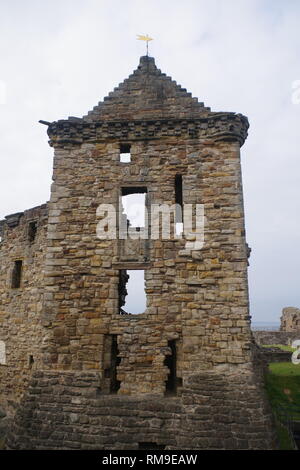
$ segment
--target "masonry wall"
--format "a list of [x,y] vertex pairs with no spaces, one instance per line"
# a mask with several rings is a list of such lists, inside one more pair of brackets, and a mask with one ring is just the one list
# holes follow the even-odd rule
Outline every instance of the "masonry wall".
[[[211,143],[180,138],[164,139],[132,143],[132,163],[124,164],[119,162],[119,141],[83,145],[79,148],[55,150],[54,181],[49,209],[48,241],[45,279],[46,289],[43,322],[53,334],[49,342],[46,364],[51,368],[81,370],[95,369],[103,373],[104,335],[117,334],[121,361],[118,370],[118,378],[121,382],[120,393],[164,393],[168,371],[164,364],[169,339],[178,340],[178,377],[184,379],[192,372],[224,363],[242,364],[250,360],[249,345],[251,341],[248,312],[247,267],[240,172],[239,147],[237,143]],[[135,263],[120,261],[118,240],[98,240],[96,233],[97,219],[96,210],[100,203],[112,204],[117,208],[120,189],[125,186],[146,186],[151,204],[175,204],[175,176],[180,172],[183,176],[183,197],[185,203],[202,203],[206,207],[205,244],[202,250],[185,251],[186,240],[150,240],[149,263]],[[118,301],[119,269],[145,268],[147,303],[146,312],[140,315],[119,316]]]
[[[7,448],[74,448],[137,449],[143,441],[170,449],[191,448],[272,448],[276,446],[271,415],[263,389],[259,354],[251,334],[248,306],[247,261],[240,161],[240,147],[247,136],[248,122],[244,116],[232,113],[214,113],[155,67],[154,58],[142,57],[136,71],[86,116],[48,123],[49,144],[55,148],[53,182],[48,210],[47,236],[43,275],[43,301],[35,299],[40,312],[42,354],[16,415],[7,440]],[[99,206],[106,204],[120,213],[119,200],[121,195],[135,190],[147,193],[147,206],[176,203],[175,180],[182,176],[183,204],[203,204],[205,217],[203,246],[193,244],[199,233],[191,231],[182,238],[153,239],[153,220],[149,223],[150,237],[143,241],[119,240],[119,227],[107,236],[98,230],[106,214]],[[127,270],[145,270],[146,311],[138,315],[122,313]],[[123,144],[131,146],[131,163],[120,163],[120,150]],[[176,368],[176,384],[170,391],[166,384]],[[170,359],[176,348],[176,364],[172,366]]]
[[287,307],[282,310],[281,322],[280,331],[285,332],[298,333],[299,336],[300,334],[300,309],[292,307]]
[[[35,298],[33,303],[40,309],[41,326],[21,319],[21,328],[36,332],[30,343],[37,356],[32,378],[27,388],[28,373],[22,362],[23,379],[4,385],[15,389],[17,398],[23,396],[7,438],[7,449],[136,449],[144,442],[157,444],[168,449],[193,448],[217,449],[222,448],[276,448],[271,414],[263,391],[261,370],[254,354],[248,314],[247,267],[242,200],[240,177],[239,147],[234,143],[221,143],[177,141],[177,147],[173,139],[172,144],[176,173],[182,170],[184,202],[204,201],[206,211],[205,244],[203,250],[185,250],[185,240],[154,240],[150,242],[148,263],[119,262],[119,243],[114,240],[99,240],[96,235],[96,209],[101,202],[116,203],[122,185],[147,185],[150,201],[174,203],[174,169],[161,156],[170,154],[162,142],[132,143],[132,164],[119,164],[119,142],[56,151],[54,177],[47,229],[47,251],[43,253],[41,237],[40,254],[34,256],[45,264],[45,279],[31,271],[38,286],[45,285],[43,305]],[[143,266],[146,272],[147,311],[140,315],[119,315],[119,270]],[[110,360],[106,344],[110,335],[117,335],[120,360],[117,370],[117,378],[121,385],[117,395],[110,392],[105,371]],[[179,387],[173,397],[165,396],[168,369],[164,363],[168,352],[168,341],[172,339],[177,339],[177,372]],[[28,347],[15,348],[15,366],[19,357],[28,355]],[[16,229],[24,242],[25,222]],[[40,290],[30,292],[29,287],[26,295],[40,295]],[[18,311],[15,304],[10,306],[11,311]],[[149,156],[146,169],[144,154]],[[24,282],[30,282],[24,272]]]
[[253,331],[253,336],[258,345],[275,345],[279,344],[286,345],[291,345],[295,340],[300,339],[300,333],[293,332],[279,331]]
[[12,427],[7,440],[7,447],[11,449],[78,449],[111,450],[118,449],[137,450],[147,443],[152,449],[159,445],[161,449],[208,449],[212,450],[231,449],[273,449],[277,447],[277,443],[270,414],[266,414],[268,406],[261,393],[262,383],[259,375],[250,374],[243,366],[234,372],[229,370],[200,373],[189,377],[183,389],[181,398],[159,398],[155,395],[117,396],[100,396],[98,388],[98,375],[94,372],[35,372],[25,399]]
[[[41,367],[41,348],[43,336],[40,320],[42,305],[43,279],[47,217],[47,206],[43,205],[18,214],[11,215],[1,222],[0,265],[0,340],[5,350],[5,359],[0,365],[0,405],[9,415],[13,414],[17,404],[27,388],[28,379],[33,369]],[[19,288],[12,288],[12,281],[14,265],[16,260],[22,260],[22,266],[21,283]],[[37,230],[34,240],[30,240],[34,234],[30,234],[29,225],[32,221],[37,223]]]

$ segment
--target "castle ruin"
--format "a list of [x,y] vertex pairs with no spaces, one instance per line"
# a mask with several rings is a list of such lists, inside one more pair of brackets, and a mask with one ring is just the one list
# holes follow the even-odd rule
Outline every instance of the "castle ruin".
[[280,331],[284,332],[295,333],[300,333],[300,309],[293,307],[285,307],[287,308],[283,308],[282,312],[281,321]]
[[[245,116],[229,112],[213,112],[156,67],[153,57],[143,56],[135,72],[85,116],[47,123],[50,144],[54,149],[54,167],[50,201],[46,204],[5,218],[0,224],[0,405],[13,419],[7,438],[7,449],[270,449],[276,447],[271,413],[264,393],[262,372],[256,359],[257,352],[250,328],[247,274],[247,248],[245,236],[240,150],[247,136],[248,122]],[[131,195],[142,195],[147,215],[153,206],[177,206],[169,218],[170,237],[154,236],[153,220],[146,217],[142,227],[131,226],[120,201]],[[128,276],[137,271],[145,280],[146,309],[136,315],[125,309]],[[202,215],[203,242],[197,243],[197,228],[176,237],[176,227],[186,223],[180,210],[198,205],[204,208]],[[104,228],[105,208],[114,207],[115,212]]]

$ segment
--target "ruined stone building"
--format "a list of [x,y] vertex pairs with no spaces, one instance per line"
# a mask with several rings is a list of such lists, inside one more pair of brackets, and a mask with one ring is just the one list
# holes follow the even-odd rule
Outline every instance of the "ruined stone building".
[[282,310],[281,322],[280,331],[285,332],[296,333],[300,333],[300,309],[293,307],[287,307]]
[[[246,116],[229,112],[213,112],[156,67],[153,57],[145,56],[131,75],[83,118],[73,118],[47,123],[50,143],[54,150],[54,167],[50,201],[46,204],[5,218],[1,223],[0,268],[0,405],[13,419],[6,446],[13,449],[255,449],[276,447],[271,414],[263,391],[262,378],[256,359],[256,350],[250,329],[247,277],[247,259],[240,160],[240,148],[247,137],[248,123]],[[185,222],[180,210],[170,215],[171,234],[169,238],[151,237],[154,223],[145,217],[145,224],[138,229],[129,223],[119,200],[131,195],[142,196],[147,210],[156,205],[176,205],[180,208],[204,205],[204,243],[197,244],[197,231],[184,232],[183,237],[175,236],[173,228]],[[146,309],[137,315],[126,310],[126,281],[135,270],[145,279]],[[99,236],[99,227],[106,216],[99,206],[105,204],[116,208],[115,236]],[[125,237],[130,230],[141,237]]]

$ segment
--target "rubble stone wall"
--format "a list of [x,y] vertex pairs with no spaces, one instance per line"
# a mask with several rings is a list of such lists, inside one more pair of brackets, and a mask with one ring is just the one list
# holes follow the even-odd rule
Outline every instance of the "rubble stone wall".
[[295,340],[300,339],[300,333],[287,332],[283,331],[260,331],[256,330],[258,331],[253,331],[253,336],[258,345],[276,345],[278,344],[290,346]]
[[[191,372],[223,363],[242,364],[251,360],[249,347],[252,340],[249,324],[247,278],[247,256],[244,227],[239,145],[235,142],[205,142],[174,137],[156,140],[133,142],[131,147],[132,163],[125,164],[119,163],[119,141],[94,144],[84,144],[77,148],[55,150],[54,180],[49,208],[47,253],[45,271],[45,299],[42,321],[49,331],[48,348],[45,363],[48,367],[64,370],[99,370],[103,375],[104,347],[104,335],[117,335],[121,360],[118,371],[122,394],[151,393],[164,393],[168,370],[164,363],[169,340],[178,340],[177,374],[184,381]],[[175,176],[179,173],[183,174],[183,199],[186,204],[204,203],[205,219],[205,243],[203,249],[186,250],[187,239],[149,240],[149,261],[144,263],[120,262],[118,239],[101,240],[97,237],[96,228],[99,221],[96,212],[99,204],[111,204],[117,208],[121,187],[146,187],[150,204],[175,204]],[[140,315],[119,315],[119,269],[139,269],[145,269],[146,311]],[[187,238],[193,240],[195,235],[191,234]]]
[[[27,387],[28,379],[32,370],[41,366],[41,346],[43,335],[40,319],[42,307],[43,281],[43,273],[45,257],[47,217],[47,206],[43,205],[18,214],[7,217],[1,224],[0,263],[0,340],[4,351],[0,365],[0,408],[4,409],[8,414],[12,414],[16,406]],[[22,260],[21,284],[19,288],[12,288],[12,279],[15,260]],[[29,223],[36,222],[36,233],[32,241],[33,233],[30,236]]]
[[273,422],[270,414],[266,414],[268,405],[262,395],[260,378],[248,370],[239,366],[232,366],[228,370],[198,373],[189,377],[180,397],[162,397],[154,395],[124,396],[112,395],[102,396],[98,394],[99,376],[96,372],[34,372],[28,391],[7,438],[7,449],[78,449],[111,450],[117,449],[138,450],[143,443],[158,445],[166,449],[273,449],[277,447],[277,441],[273,431]]
[[281,323],[280,331],[285,332],[298,333],[300,336],[300,309],[292,307],[287,307],[282,310]]

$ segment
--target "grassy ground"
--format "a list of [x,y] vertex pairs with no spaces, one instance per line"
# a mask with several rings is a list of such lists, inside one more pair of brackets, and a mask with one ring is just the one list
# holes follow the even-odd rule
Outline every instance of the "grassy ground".
[[[269,366],[270,373],[277,376],[290,377],[299,377],[299,381],[300,379],[300,364],[294,364],[291,362],[282,362],[278,363],[271,363]],[[299,387],[299,382],[298,385]]]
[[276,428],[280,446],[279,450],[295,450],[288,431],[286,427],[277,422],[276,424]]
[[269,365],[269,372],[266,377],[266,388],[272,406],[277,406],[277,405],[285,407],[293,404],[300,407],[300,364],[296,365],[290,362],[282,363],[273,363]]
[[[290,362],[283,363],[273,363],[269,365],[269,372],[266,376],[266,390],[272,407],[275,413],[278,407],[285,408],[290,407],[294,405],[299,406],[299,411],[293,412],[293,419],[300,419],[300,364],[296,365]],[[286,428],[279,423],[277,423],[277,430],[281,449],[288,450],[292,448],[292,445]]]

